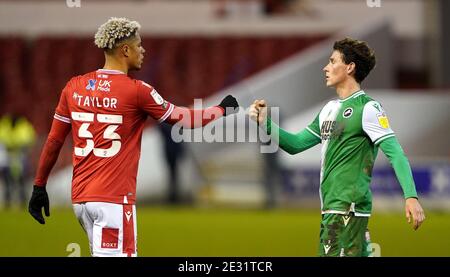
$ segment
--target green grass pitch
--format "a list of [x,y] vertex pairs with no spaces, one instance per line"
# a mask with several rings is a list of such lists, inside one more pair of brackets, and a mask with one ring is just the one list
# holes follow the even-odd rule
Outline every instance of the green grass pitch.
[[[168,257],[177,256],[182,257],[207,256],[230,257],[239,256],[254,257],[263,256],[267,257],[288,256],[293,257],[316,256],[320,222],[320,215],[318,211],[310,211],[291,209],[277,209],[269,211],[250,209],[201,208],[189,207],[171,208],[157,207],[137,207],[138,226],[138,256]],[[51,216],[45,225],[37,224],[26,211],[0,211],[1,230],[0,234],[0,256],[66,256],[71,253],[65,250],[69,243],[79,243],[82,256],[89,256],[88,242],[71,209],[55,209],[51,209]],[[369,223],[372,241],[380,245],[381,256],[450,256],[450,214],[428,213],[424,225],[417,231],[413,231],[402,213],[388,214],[379,214],[375,213]]]

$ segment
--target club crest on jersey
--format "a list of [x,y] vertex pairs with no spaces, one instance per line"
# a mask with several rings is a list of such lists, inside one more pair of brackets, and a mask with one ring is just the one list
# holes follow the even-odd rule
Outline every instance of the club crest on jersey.
[[86,90],[90,90],[95,91],[95,87],[96,81],[95,79],[89,79],[88,82],[87,87],[86,85]]
[[168,102],[164,100],[163,104],[161,105],[163,109],[166,109],[168,106]]
[[389,122],[387,117],[385,113],[381,113],[377,114],[378,121],[381,127],[385,129],[388,129],[389,127]]
[[163,105],[165,101],[164,100],[154,88],[150,93],[156,104],[161,105]]
[[349,118],[353,113],[353,109],[351,108],[346,108],[343,112],[343,114],[342,114],[344,118]]

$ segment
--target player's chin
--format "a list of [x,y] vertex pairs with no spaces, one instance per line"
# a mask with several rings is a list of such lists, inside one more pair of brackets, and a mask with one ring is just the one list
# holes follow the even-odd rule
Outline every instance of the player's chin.
[[329,80],[326,80],[326,86],[330,88],[333,87],[334,87],[335,84]]
[[135,65],[133,69],[136,70],[140,70],[142,66],[142,63],[140,62],[136,64]]

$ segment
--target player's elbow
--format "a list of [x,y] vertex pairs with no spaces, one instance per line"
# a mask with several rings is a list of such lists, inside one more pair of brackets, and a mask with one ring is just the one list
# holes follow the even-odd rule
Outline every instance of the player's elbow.
[[286,147],[282,148],[285,152],[291,155],[295,155],[301,152],[301,150],[293,147]]
[[47,139],[46,144],[52,149],[57,149],[61,148],[64,143],[64,139],[60,137],[56,136],[49,135]]
[[300,149],[296,149],[294,150],[289,152],[290,155],[295,155],[300,153],[303,151]]
[[203,124],[196,124],[196,122],[192,121],[185,120],[181,120],[180,122],[179,120],[179,123],[183,128],[188,129],[195,129],[203,126],[201,125]]

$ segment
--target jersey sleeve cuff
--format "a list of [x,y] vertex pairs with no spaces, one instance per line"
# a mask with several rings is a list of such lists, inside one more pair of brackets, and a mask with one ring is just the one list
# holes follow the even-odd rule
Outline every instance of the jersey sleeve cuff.
[[162,123],[163,122],[170,116],[174,109],[174,105],[171,103],[170,102],[168,110],[166,112],[158,121],[158,123]]
[[67,117],[60,115],[56,113],[54,115],[54,119],[56,119],[63,122],[70,124],[71,123],[71,119]]
[[374,143],[375,145],[379,145],[380,143],[386,139],[393,137],[395,137],[395,134],[393,133],[389,133],[391,134],[387,134],[380,137],[375,140]]

